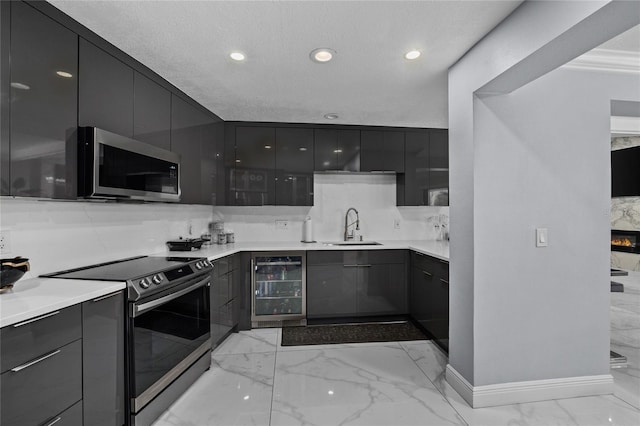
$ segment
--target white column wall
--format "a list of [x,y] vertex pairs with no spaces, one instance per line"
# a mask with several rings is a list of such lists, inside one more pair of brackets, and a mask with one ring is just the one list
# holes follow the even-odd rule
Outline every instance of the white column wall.
[[[577,2],[526,2],[481,41],[449,70],[449,93],[451,265],[450,288],[450,365],[472,386],[603,373],[606,354],[603,347],[609,335],[602,320],[609,294],[595,283],[604,280],[607,284],[608,246],[578,250],[577,245],[582,241],[599,244],[608,230],[609,186],[608,169],[608,103],[598,104],[603,95],[589,93],[594,86],[605,91],[607,83],[593,75],[585,78],[593,87],[577,85],[565,92],[555,72],[531,86],[503,96],[476,98],[475,93],[484,86],[500,87],[504,76],[508,87],[518,80],[508,71],[528,63],[526,71],[529,81],[541,76],[560,64],[563,53],[555,49],[568,45],[566,61],[606,40],[606,35],[629,29],[629,2]],[[534,226],[550,228],[550,248],[534,249]],[[584,161],[576,162],[572,156],[578,146],[594,147]],[[583,37],[589,26],[595,32],[607,23],[602,40]],[[582,113],[571,113],[565,128],[562,107],[584,107]],[[567,237],[575,228],[588,233],[596,226],[604,227],[582,237]],[[570,127],[582,125],[582,121],[588,122],[578,141]],[[575,364],[574,357],[583,357],[585,350],[594,352]],[[559,359],[546,353],[551,345],[558,345],[550,351]],[[535,54],[541,61],[528,61]],[[540,102],[539,109],[530,101]],[[583,89],[586,96],[575,92]],[[577,307],[578,315],[570,316]]]

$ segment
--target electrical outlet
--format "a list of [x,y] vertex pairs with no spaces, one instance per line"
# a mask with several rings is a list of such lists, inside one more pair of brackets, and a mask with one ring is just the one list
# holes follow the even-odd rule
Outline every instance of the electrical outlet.
[[9,230],[1,230],[0,233],[0,254],[6,254],[11,252],[11,234]]
[[394,219],[394,229],[400,229],[400,219]]
[[285,230],[289,229],[289,221],[285,220],[277,220],[276,219],[275,224],[276,229]]

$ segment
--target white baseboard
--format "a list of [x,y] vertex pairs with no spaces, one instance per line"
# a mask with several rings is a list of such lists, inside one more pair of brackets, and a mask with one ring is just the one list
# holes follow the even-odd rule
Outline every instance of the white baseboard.
[[448,363],[446,370],[446,380],[462,397],[473,408],[486,407],[549,400],[608,394],[613,394],[613,378],[610,374],[600,375],[514,382],[479,386],[473,386]]

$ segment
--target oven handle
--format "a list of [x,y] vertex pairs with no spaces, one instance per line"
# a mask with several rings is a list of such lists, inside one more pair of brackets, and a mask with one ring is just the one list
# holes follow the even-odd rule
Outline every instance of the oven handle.
[[132,307],[132,317],[134,318],[151,309],[175,299],[176,299],[198,288],[205,286],[210,286],[210,276],[207,277],[186,288],[180,290],[173,293],[151,301],[144,303],[138,304],[134,303]]

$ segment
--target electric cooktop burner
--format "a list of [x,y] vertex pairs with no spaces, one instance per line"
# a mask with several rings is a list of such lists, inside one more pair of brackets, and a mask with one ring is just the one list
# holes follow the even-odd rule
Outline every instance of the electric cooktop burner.
[[84,280],[127,282],[129,289],[129,299],[134,300],[146,295],[158,292],[180,284],[192,277],[210,272],[214,266],[205,258],[195,257],[166,257],[140,256],[77,268],[41,275],[41,277]]

